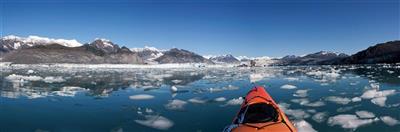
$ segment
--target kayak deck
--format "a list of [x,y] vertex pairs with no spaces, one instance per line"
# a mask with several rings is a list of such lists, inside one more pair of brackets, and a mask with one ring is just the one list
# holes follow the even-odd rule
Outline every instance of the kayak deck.
[[224,131],[241,132],[296,132],[296,129],[284,113],[279,107],[269,94],[267,93],[263,87],[257,86],[248,92],[243,103],[242,102],[241,108],[238,113],[233,122],[233,125],[229,129]]

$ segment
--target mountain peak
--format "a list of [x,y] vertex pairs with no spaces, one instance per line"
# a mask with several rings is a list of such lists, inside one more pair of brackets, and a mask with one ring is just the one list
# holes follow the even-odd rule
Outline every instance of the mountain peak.
[[104,39],[96,38],[94,41],[89,44],[90,45],[102,50],[103,51],[107,53],[114,53],[118,51],[120,49],[118,45],[116,44],[115,44],[109,40],[108,39]]
[[154,47],[148,46],[143,47],[145,48],[131,48],[131,51],[136,52],[151,51],[159,51],[160,52],[164,50],[160,50]]
[[208,58],[211,60],[216,63],[239,63],[239,60],[237,58],[230,54],[226,54],[224,55],[215,56]]
[[131,48],[130,50],[133,52],[137,53],[140,57],[149,62],[151,62],[155,59],[163,55],[163,50],[160,50],[154,47],[145,46],[144,48]]

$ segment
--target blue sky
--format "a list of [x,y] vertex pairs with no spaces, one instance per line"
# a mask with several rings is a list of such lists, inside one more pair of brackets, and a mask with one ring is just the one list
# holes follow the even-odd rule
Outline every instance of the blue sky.
[[3,0],[1,4],[1,36],[12,35],[22,36],[35,35],[54,38],[76,39],[83,43],[89,42],[96,38],[107,38],[118,44],[130,47],[142,47],[146,45],[163,49],[175,47],[190,50],[203,55],[214,54],[226,54],[254,56],[267,56],[278,57],[291,54],[300,55],[324,50],[341,52],[352,54],[377,43],[400,39],[400,4],[398,0],[353,0],[347,1],[343,0],[303,1],[261,1],[255,0],[251,2],[238,0],[230,1],[225,0],[209,1],[193,1],[187,0],[159,1],[155,0],[149,1],[102,0],[98,1],[92,0],[79,1],[75,0],[66,1],[62,0]]

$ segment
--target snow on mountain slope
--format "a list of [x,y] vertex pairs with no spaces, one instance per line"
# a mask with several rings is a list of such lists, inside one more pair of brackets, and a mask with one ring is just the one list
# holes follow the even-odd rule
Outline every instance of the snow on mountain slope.
[[133,48],[129,49],[133,52],[139,53],[138,54],[139,56],[145,60],[147,60],[151,61],[163,55],[164,50],[161,50],[154,47],[145,46],[144,48]]
[[215,63],[238,63],[240,62],[237,58],[230,54],[225,54],[227,55],[212,56],[205,56],[210,58],[207,59],[209,59]]
[[[4,37],[0,39],[5,42],[1,44],[5,47],[5,44],[11,45],[9,47],[9,48],[16,49],[20,48],[21,46],[25,46],[29,47],[33,46],[38,45],[55,44],[54,43],[62,45],[68,47],[78,47],[83,45],[75,39],[70,40],[62,39],[56,39],[44,37],[36,36],[21,37],[12,35],[4,36]],[[4,43],[7,42],[9,42],[8,43]]]

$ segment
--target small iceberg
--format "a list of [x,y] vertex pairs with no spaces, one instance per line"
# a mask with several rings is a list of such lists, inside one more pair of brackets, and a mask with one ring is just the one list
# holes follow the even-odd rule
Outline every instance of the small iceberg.
[[380,120],[378,118],[372,119],[361,119],[356,116],[357,115],[345,114],[341,114],[343,115],[338,115],[331,117],[328,119],[328,123],[330,126],[339,125],[343,128],[352,129],[354,130],[361,126],[363,126]]
[[156,129],[163,130],[167,130],[174,125],[174,122],[162,116],[156,115],[146,115],[144,120],[133,120],[137,123],[144,126],[150,127]]
[[152,99],[155,97],[153,95],[143,94],[137,94],[139,95],[135,95],[129,96],[129,99],[136,100],[145,100]]
[[294,124],[297,129],[298,132],[317,132],[312,126],[312,125],[304,120],[299,120],[301,121],[296,121]]
[[383,116],[379,118],[386,124],[390,126],[392,126],[400,124],[400,122],[397,120],[389,116]]
[[173,100],[169,101],[169,103],[165,105],[165,108],[169,110],[183,110],[185,105],[188,103],[185,101],[180,100],[176,99]]
[[296,89],[297,87],[293,85],[287,84],[283,85],[280,87],[283,89]]

